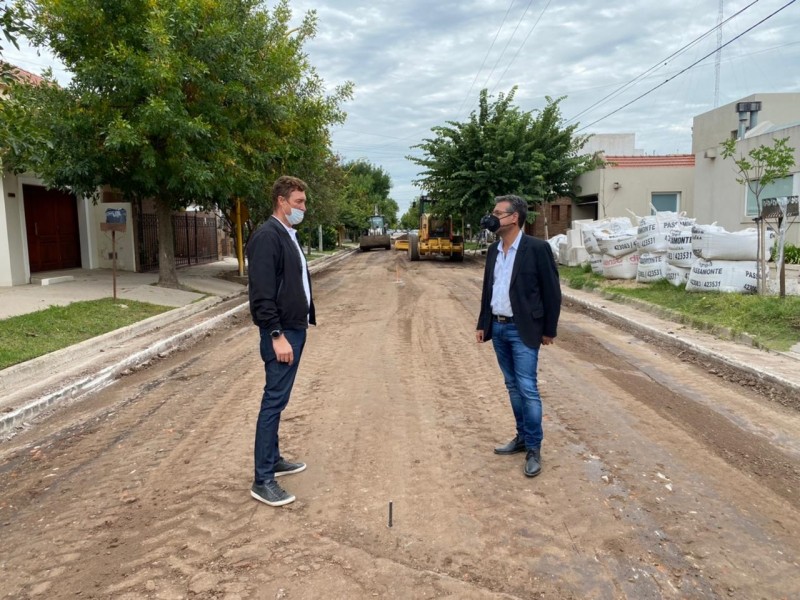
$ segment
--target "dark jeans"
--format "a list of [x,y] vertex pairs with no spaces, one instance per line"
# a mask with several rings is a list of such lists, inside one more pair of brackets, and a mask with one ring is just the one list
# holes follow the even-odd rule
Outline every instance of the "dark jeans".
[[257,422],[254,448],[255,466],[254,482],[258,484],[273,480],[275,466],[281,458],[278,434],[281,413],[288,403],[306,339],[306,330],[284,330],[284,335],[293,348],[294,358],[292,365],[278,362],[273,347],[273,341],[269,331],[260,327],[260,353],[265,365],[266,381]]
[[525,443],[526,448],[540,448],[543,439],[542,418],[542,405],[537,383],[538,349],[528,347],[521,340],[517,327],[514,323],[504,323],[492,322],[492,340],[498,362],[504,377],[516,423],[517,434]]

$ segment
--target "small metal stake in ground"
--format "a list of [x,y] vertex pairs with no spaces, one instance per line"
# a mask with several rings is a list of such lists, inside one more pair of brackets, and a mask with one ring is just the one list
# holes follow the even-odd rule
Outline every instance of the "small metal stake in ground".
[[393,509],[393,504],[391,500],[389,503],[388,521],[388,525],[391,529],[392,525]]

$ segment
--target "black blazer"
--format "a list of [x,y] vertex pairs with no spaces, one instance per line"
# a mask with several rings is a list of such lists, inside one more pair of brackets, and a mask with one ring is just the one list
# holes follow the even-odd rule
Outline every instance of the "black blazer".
[[[303,269],[307,269],[291,236],[281,222],[271,216],[252,234],[246,249],[248,264],[249,294],[251,315],[255,324],[270,331],[278,329],[307,329],[309,324],[316,324],[313,297],[310,306],[306,298],[302,280]],[[309,274],[309,286],[311,286],[311,279]]]
[[[528,346],[534,348],[540,347],[543,336],[556,337],[561,304],[561,292],[558,272],[550,245],[546,242],[523,233],[519,245],[513,267],[509,292],[514,320],[523,342]],[[488,248],[484,275],[480,313],[476,329],[484,331],[484,341],[490,340],[492,333],[492,316],[491,303],[493,290],[494,272],[498,251],[499,242],[495,242]]]

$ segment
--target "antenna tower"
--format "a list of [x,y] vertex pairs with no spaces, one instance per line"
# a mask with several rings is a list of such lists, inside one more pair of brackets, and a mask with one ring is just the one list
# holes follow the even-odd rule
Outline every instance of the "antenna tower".
[[722,36],[723,6],[723,0],[719,0],[717,38],[717,50],[715,60],[715,80],[714,103],[715,108],[719,106],[720,84],[720,75]]

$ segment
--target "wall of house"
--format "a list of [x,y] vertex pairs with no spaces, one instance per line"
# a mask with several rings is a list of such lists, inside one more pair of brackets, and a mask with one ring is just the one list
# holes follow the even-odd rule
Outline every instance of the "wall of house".
[[643,150],[635,148],[635,133],[605,134],[593,134],[588,140],[581,150],[581,154],[593,154],[598,152],[602,152],[607,155],[615,155],[636,156],[643,155]]
[[559,234],[565,234],[567,230],[571,227],[572,217],[572,202],[570,198],[558,198],[552,202],[532,207],[537,214],[532,223],[527,223],[525,227],[525,232],[530,235],[544,239],[548,239]]
[[[678,211],[685,211],[689,216],[693,216],[695,206],[694,197],[694,170],[690,167],[615,168],[607,167],[581,175],[576,182],[581,188],[580,197],[584,198],[596,195],[598,201],[597,218],[632,216],[631,211],[639,217],[651,214],[650,202],[652,193],[675,192],[680,194]],[[584,218],[578,201],[572,211],[573,219]]]
[[16,176],[0,172],[0,286],[26,285],[29,281],[27,249],[24,231],[24,205],[21,193],[21,187]]
[[[23,190],[23,185],[43,185],[41,180],[29,173],[17,175],[6,172],[0,176],[0,286],[24,285],[29,283],[31,275],[28,253],[28,242],[25,225],[25,216]],[[81,267],[87,269],[100,268],[97,244],[99,240],[99,222],[95,214],[96,208],[90,198],[85,198],[77,200],[77,207],[81,257]]]
[[[696,155],[695,195],[697,208],[695,216],[699,223],[710,223],[714,222],[730,231],[736,231],[755,226],[751,217],[746,216],[746,187],[735,180],[740,176],[732,159],[723,159],[717,150],[715,158],[706,157],[705,149]],[[793,187],[793,195],[800,195],[800,124],[777,131],[740,140],[737,144],[737,156],[748,155],[751,150],[762,145],[771,146],[774,139],[789,137],[789,146],[794,148]],[[788,229],[786,241],[795,245],[800,244],[800,222]]]
[[735,109],[737,103],[758,101],[762,103],[761,109],[758,113],[757,120],[759,124],[769,121],[776,125],[783,125],[797,122],[800,118],[800,93],[778,93],[774,94],[754,94],[723,106],[694,117],[692,132],[692,153],[696,155],[710,149],[716,149],[722,141],[730,138],[732,131],[738,130],[739,116]]

